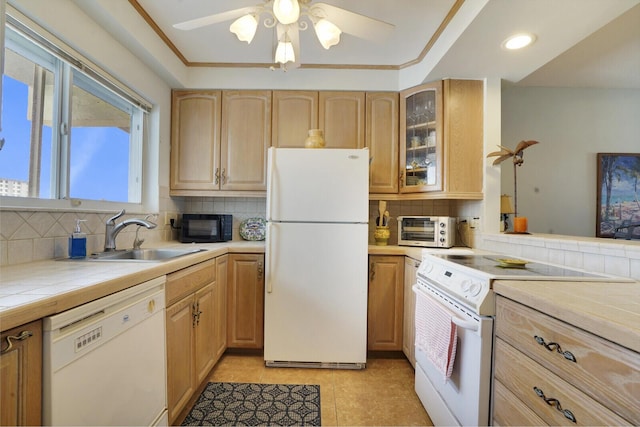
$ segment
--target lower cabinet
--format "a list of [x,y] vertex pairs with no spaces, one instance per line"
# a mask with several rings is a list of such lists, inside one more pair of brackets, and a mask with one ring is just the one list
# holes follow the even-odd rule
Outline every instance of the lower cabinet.
[[379,351],[401,351],[403,347],[403,311],[404,263],[404,256],[393,256],[371,255],[369,259],[368,318],[368,350]]
[[403,328],[403,352],[413,367],[415,367],[415,308],[416,298],[412,288],[416,281],[416,275],[420,262],[409,257],[405,257],[404,284],[404,305]]
[[216,344],[213,338],[215,334],[216,287],[221,286],[216,281],[216,259],[200,263],[168,275],[166,287],[166,298],[167,302],[166,315],[167,367],[168,410],[170,423],[174,422],[205,378],[215,363]]
[[227,301],[227,348],[258,349],[263,348],[264,303],[264,254],[229,254]]
[[494,402],[493,421],[495,425],[640,425],[640,403],[637,392],[640,381],[640,358],[638,353],[604,339],[596,335],[502,296],[496,298],[496,326],[494,382]]
[[42,383],[42,322],[40,320],[3,332],[0,337],[0,426],[42,425],[41,417]]
[[215,301],[214,313],[215,318],[213,327],[214,331],[213,339],[214,345],[214,362],[218,361],[227,348],[227,281],[228,259],[228,255],[224,255],[216,258],[216,272]]

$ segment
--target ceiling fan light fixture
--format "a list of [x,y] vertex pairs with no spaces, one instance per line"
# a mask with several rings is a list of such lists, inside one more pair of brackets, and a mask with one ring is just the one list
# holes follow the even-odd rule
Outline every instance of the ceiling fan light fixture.
[[317,37],[321,44],[325,49],[329,49],[330,47],[335,45],[340,42],[340,36],[342,32],[336,25],[329,21],[323,18],[317,21],[314,25],[315,32]]
[[253,15],[249,14],[241,17],[234,21],[230,26],[230,31],[235,34],[240,41],[245,41],[250,44],[255,35],[257,29],[258,23],[257,18]]
[[507,50],[516,50],[521,49],[532,44],[536,39],[535,35],[528,33],[521,33],[510,36],[502,42],[502,47]]
[[275,54],[275,63],[285,64],[288,62],[295,62],[295,55],[292,42],[289,38],[286,32],[278,43]]
[[297,0],[274,0],[273,7],[273,13],[276,18],[281,24],[286,25],[297,22],[300,16],[300,6]]

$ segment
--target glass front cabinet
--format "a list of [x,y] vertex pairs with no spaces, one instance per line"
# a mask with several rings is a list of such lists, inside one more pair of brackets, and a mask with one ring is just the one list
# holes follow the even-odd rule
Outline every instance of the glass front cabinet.
[[442,82],[437,82],[432,84],[424,85],[401,92],[400,115],[401,119],[400,146],[400,192],[404,193],[442,190],[442,104]]
[[411,197],[453,199],[482,199],[483,137],[483,82],[478,80],[445,80],[421,85],[401,92],[400,103],[399,179],[400,181],[399,192]]

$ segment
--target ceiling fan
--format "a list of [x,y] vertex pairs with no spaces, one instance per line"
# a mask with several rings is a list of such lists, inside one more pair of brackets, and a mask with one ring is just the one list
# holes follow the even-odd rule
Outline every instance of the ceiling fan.
[[234,20],[229,30],[236,35],[240,41],[252,42],[262,15],[266,15],[263,24],[268,28],[275,28],[277,41],[274,60],[286,72],[287,67],[296,68],[300,66],[300,50],[299,31],[307,30],[310,22],[314,29],[319,42],[326,50],[340,42],[340,36],[342,32],[361,38],[371,40],[382,40],[394,30],[394,25],[331,5],[310,0],[264,0],[263,4],[235,9],[174,24],[173,27],[180,30],[191,30],[226,21]]

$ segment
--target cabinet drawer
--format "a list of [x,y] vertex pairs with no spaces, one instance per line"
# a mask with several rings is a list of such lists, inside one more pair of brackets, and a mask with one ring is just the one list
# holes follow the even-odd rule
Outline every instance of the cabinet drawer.
[[499,381],[494,381],[494,403],[493,426],[541,426],[546,423],[539,417],[528,407],[514,395]]
[[[640,425],[640,358],[637,353],[508,299],[499,296],[496,305],[496,335],[539,363],[634,424]],[[575,357],[575,362],[563,357],[563,352],[569,352]],[[541,345],[538,341],[546,343]]]
[[166,293],[167,305],[168,305],[189,294],[194,292],[203,286],[214,281],[216,277],[215,258],[178,271],[167,276]]
[[[495,354],[495,377],[518,398],[549,425],[591,426],[596,425],[630,425],[627,421],[582,392],[500,339],[496,339]],[[570,411],[576,421],[572,422],[562,411]],[[544,400],[557,399],[549,403]],[[543,394],[542,398],[538,392]]]

